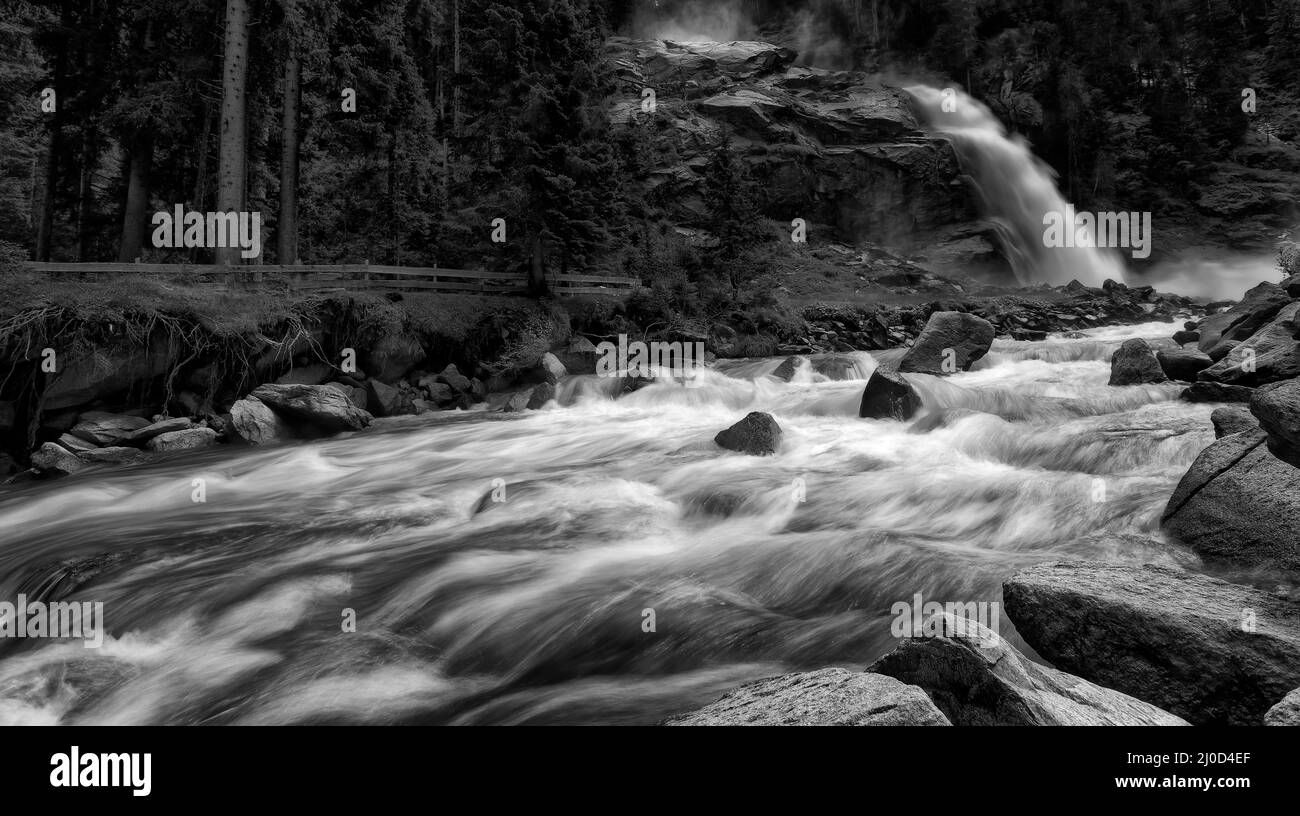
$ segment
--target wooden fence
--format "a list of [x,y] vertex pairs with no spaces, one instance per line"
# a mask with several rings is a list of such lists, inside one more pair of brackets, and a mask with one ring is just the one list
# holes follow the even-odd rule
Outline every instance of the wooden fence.
[[[413,292],[426,291],[512,295],[526,293],[526,281],[522,275],[504,272],[363,264],[321,265],[260,265],[238,266],[185,264],[31,262],[28,266],[41,273],[95,277],[117,274],[155,275],[186,278],[192,281],[223,288],[240,288],[282,284],[293,290],[358,289]],[[641,284],[633,278],[597,275],[563,274],[547,276],[551,291],[560,296],[625,293]]]

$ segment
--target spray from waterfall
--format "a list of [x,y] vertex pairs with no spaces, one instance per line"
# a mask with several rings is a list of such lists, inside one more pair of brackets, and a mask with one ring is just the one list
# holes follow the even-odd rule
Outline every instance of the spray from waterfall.
[[1017,134],[1010,134],[986,106],[958,90],[917,85],[906,88],[926,126],[949,136],[978,196],[981,211],[998,229],[1018,280],[1024,285],[1044,284],[1063,285],[1074,279],[1091,286],[1098,286],[1108,278],[1124,281],[1124,265],[1112,250],[1087,246],[1049,247],[1044,240],[1044,216],[1050,213],[1073,212],[1056,187],[1054,172],[1033,154],[1027,142]]

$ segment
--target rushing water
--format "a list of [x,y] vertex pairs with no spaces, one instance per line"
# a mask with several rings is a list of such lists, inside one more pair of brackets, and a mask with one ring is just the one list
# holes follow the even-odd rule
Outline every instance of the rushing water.
[[1044,242],[1044,216],[1048,213],[1066,213],[1068,205],[1056,187],[1054,171],[1034,155],[1024,137],[1009,132],[985,105],[954,88],[939,89],[918,84],[907,89],[927,126],[950,137],[977,196],[980,209],[998,231],[1014,271],[1022,284],[1066,285],[1074,278],[1086,285],[1099,286],[1107,279],[1125,281],[1123,261],[1113,250],[1087,246],[1047,247]]
[[[1000,341],[975,370],[943,379],[911,375],[930,409],[951,409],[943,426],[918,434],[913,424],[856,417],[863,381],[877,361],[859,352],[837,382],[803,365],[789,384],[766,375],[779,361],[725,361],[691,388],[661,383],[613,400],[608,379],[570,378],[560,389],[567,406],[513,416],[470,412],[394,420],[353,436],[272,449],[227,448],[134,468],[102,470],[0,493],[0,599],[102,601],[108,635],[98,650],[67,640],[0,639],[0,723],[649,723],[708,702],[746,680],[798,668],[865,665],[892,647],[890,606],[919,592],[936,601],[998,601],[1001,581],[1026,564],[1064,558],[1194,565],[1195,558],[1161,539],[1157,519],[1176,481],[1212,437],[1207,406],[1175,401],[1178,385],[1107,387],[1109,355],[1126,336],[1168,337],[1171,324],[1151,324],[1031,343]],[[772,413],[786,433],[779,455],[760,458],[722,451],[711,437],[753,409]],[[344,609],[355,610],[357,632],[343,632]],[[206,482],[206,503],[192,501],[196,478]],[[654,609],[656,632],[642,631],[646,609]],[[1004,615],[1002,633],[1020,642]]]

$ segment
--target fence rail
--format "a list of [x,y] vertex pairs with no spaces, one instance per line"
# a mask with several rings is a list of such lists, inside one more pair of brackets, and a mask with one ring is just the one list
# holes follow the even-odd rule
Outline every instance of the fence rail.
[[[50,274],[69,274],[96,277],[118,274],[181,276],[191,277],[202,283],[225,287],[236,286],[255,287],[272,283],[283,283],[293,290],[348,289],[424,292],[441,291],[457,293],[474,292],[488,294],[525,294],[526,282],[522,275],[492,271],[362,264],[322,265],[318,264],[233,266],[201,264],[30,262],[29,267],[38,272]],[[623,277],[576,274],[560,274],[547,277],[552,290],[557,295],[608,294],[624,292],[641,285],[637,279]]]

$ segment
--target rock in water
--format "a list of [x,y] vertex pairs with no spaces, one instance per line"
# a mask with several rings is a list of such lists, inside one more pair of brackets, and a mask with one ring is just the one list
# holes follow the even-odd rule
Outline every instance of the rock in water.
[[782,362],[771,374],[778,379],[788,382],[792,379],[799,365],[799,357],[790,356],[786,358]]
[[1260,430],[1260,425],[1246,406],[1237,404],[1216,408],[1211,415],[1211,421],[1215,431],[1216,439],[1247,431],[1256,431]]
[[1300,570],[1300,470],[1270,453],[1262,430],[1223,437],[1202,451],[1178,484],[1165,509],[1162,520],[1165,531],[1200,554],[1208,562],[1219,562],[1250,567],[1259,566],[1292,571]]
[[730,450],[756,455],[766,455],[775,453],[780,446],[783,431],[770,415],[762,412],[751,412],[746,417],[727,429],[718,433],[714,440],[717,445]]
[[549,402],[556,399],[556,388],[554,384],[547,382],[535,386],[532,390],[525,407],[529,410],[536,410],[542,408]]
[[148,450],[160,452],[168,452],[182,450],[191,450],[211,447],[216,444],[218,433],[210,428],[202,427],[166,432],[152,438],[145,444]]
[[1290,380],[1285,382],[1271,384],[1257,389],[1250,403],[1249,410],[1258,420],[1259,426],[1266,432],[1269,450],[1277,457],[1300,468],[1300,380]]
[[1266,712],[1263,723],[1268,726],[1300,726],[1300,688],[1297,688]]
[[1300,609],[1292,602],[1255,589],[1172,568],[1149,565],[1138,567],[1097,563],[1065,562],[1036,565],[1018,573],[1003,586],[1005,609],[1026,642],[1056,666],[1145,699],[1196,724],[1259,725],[1266,710],[1300,683]]
[[569,374],[595,374],[597,363],[600,353],[594,344],[582,336],[573,337],[566,348],[556,353],[559,361]]
[[1156,356],[1146,341],[1140,338],[1126,340],[1112,356],[1109,385],[1116,386],[1165,382],[1167,378]]
[[865,418],[894,419],[904,421],[908,420],[920,410],[922,402],[909,382],[898,372],[878,366],[869,379],[864,390],[859,410],[859,416]]
[[1198,381],[1194,383],[1180,393],[1179,398],[1184,401],[1195,403],[1220,402],[1249,402],[1253,394],[1254,389],[1244,386],[1226,385],[1218,383]]
[[62,476],[74,473],[85,468],[87,464],[70,451],[54,443],[45,442],[31,455],[32,466],[43,474],[50,476]]
[[1291,302],[1291,297],[1276,283],[1264,282],[1246,292],[1241,301],[1226,311],[1206,317],[1199,325],[1200,338],[1197,346],[1216,361],[1222,359],[1228,352],[1228,342],[1245,340],[1272,319],[1280,310]]
[[933,313],[916,341],[903,358],[898,367],[898,371],[942,375],[969,370],[970,366],[988,352],[995,335],[995,330],[991,323],[977,316],[965,313],[948,311]]
[[1197,350],[1189,349],[1182,349],[1174,350],[1162,349],[1155,354],[1161,368],[1168,379],[1192,382],[1196,380],[1199,373],[1213,364],[1211,358],[1206,354]]
[[397,387],[387,385],[377,380],[372,379],[367,382],[368,397],[367,406],[380,416],[387,417],[408,415],[415,412],[413,401],[410,396]]
[[1199,380],[1242,386],[1258,386],[1300,376],[1300,303],[1293,303],[1280,310],[1272,320],[1247,338],[1226,349],[1224,355],[1198,375]]
[[128,434],[119,441],[124,445],[142,446],[161,434],[186,430],[192,427],[193,423],[187,418],[171,418],[150,424]]
[[867,669],[920,686],[954,725],[1187,725],[1182,719],[1134,697],[1028,660],[1003,639],[974,620],[958,621],[954,615],[943,613],[939,636],[906,638],[900,646]]
[[263,384],[249,395],[259,400],[287,418],[307,424],[326,433],[361,429],[368,426],[373,418],[368,412],[359,408],[338,389],[320,385],[281,384]]
[[92,443],[97,446],[117,446],[133,433],[150,425],[149,420],[136,416],[98,412],[86,412],[80,416],[78,422],[70,431],[71,435]]
[[829,668],[816,671],[779,676],[749,683],[734,690],[721,699],[699,710],[667,721],[664,725],[683,726],[691,725],[724,726],[753,725],[763,726],[784,725],[889,726],[898,725],[944,726],[951,724],[920,688],[883,675],[851,671],[841,668]]
[[251,445],[265,445],[291,438],[292,434],[287,424],[273,411],[258,399],[250,397],[235,402],[230,411],[231,420],[230,426],[238,437]]

